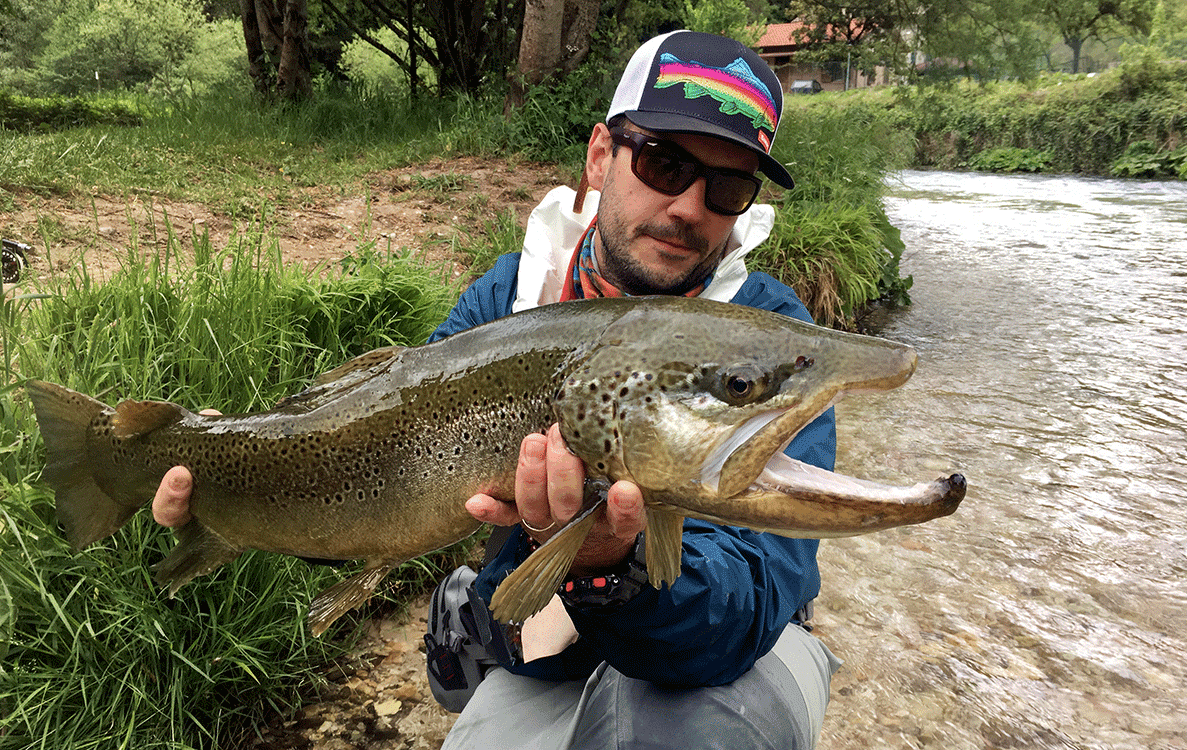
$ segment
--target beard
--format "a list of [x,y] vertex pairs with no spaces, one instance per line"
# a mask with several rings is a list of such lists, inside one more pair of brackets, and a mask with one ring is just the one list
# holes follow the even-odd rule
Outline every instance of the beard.
[[[715,268],[721,259],[725,243],[709,252],[709,241],[692,227],[682,222],[667,224],[645,223],[631,229],[622,218],[612,211],[604,215],[600,207],[597,222],[597,228],[602,250],[599,258],[602,276],[629,295],[682,295],[702,284]],[[680,276],[662,275],[644,266],[629,253],[632,242],[643,235],[672,242],[700,252],[704,259],[693,268]]]

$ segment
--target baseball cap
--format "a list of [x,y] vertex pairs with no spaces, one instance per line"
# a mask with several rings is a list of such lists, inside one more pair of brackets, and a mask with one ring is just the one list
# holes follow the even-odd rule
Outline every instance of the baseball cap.
[[795,183],[784,166],[770,155],[783,105],[783,94],[779,80],[757,53],[732,39],[712,34],[682,30],[655,37],[646,42],[634,53],[620,80],[606,118],[607,122],[621,114],[640,127],[655,132],[705,134],[734,142],[756,153],[760,161],[760,171],[777,184],[790,189]]

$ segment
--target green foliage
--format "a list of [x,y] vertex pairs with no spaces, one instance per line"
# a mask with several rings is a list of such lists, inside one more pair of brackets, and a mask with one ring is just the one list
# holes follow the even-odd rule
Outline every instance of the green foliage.
[[1146,140],[1156,143],[1162,151],[1174,150],[1187,135],[1187,63],[1166,63],[1144,56],[1095,77],[1052,75],[1032,84],[1005,82],[855,91],[841,101],[858,111],[874,107],[890,126],[915,136],[914,165],[940,168],[1018,166],[1070,173],[1111,174],[1113,165],[1132,142]]
[[[378,254],[367,246],[335,268],[312,274],[281,266],[278,249],[257,230],[235,239],[225,251],[215,252],[204,238],[187,247],[164,225],[165,254],[146,257],[130,247],[124,268],[104,285],[91,280],[80,263],[73,275],[53,277],[39,297],[3,298],[3,342],[8,364],[0,397],[0,607],[0,748],[218,748],[230,746],[263,717],[293,705],[300,689],[317,683],[314,667],[348,648],[349,622],[337,628],[338,639],[310,639],[303,621],[310,597],[344,575],[282,556],[253,553],[186,587],[173,600],[160,595],[148,568],[172,546],[167,533],[145,518],[83,552],[75,555],[57,530],[49,490],[35,478],[42,460],[35,422],[18,386],[24,377],[50,378],[113,402],[127,396],[168,399],[193,409],[216,404],[230,412],[265,408],[344,359],[378,345],[420,343],[447,312],[458,291],[442,283],[440,272],[408,257]],[[409,563],[387,580],[404,594],[428,584],[461,553],[461,548]],[[182,252],[194,254],[194,266],[180,263]]]
[[690,30],[711,33],[735,39],[747,46],[754,46],[762,36],[767,22],[765,17],[752,11],[743,0],[685,0],[685,16],[687,20],[686,28]]
[[562,81],[534,87],[529,90],[523,107],[512,114],[507,126],[508,147],[511,151],[522,153],[529,158],[571,164],[583,164],[587,144],[594,124],[604,120],[620,71],[614,71],[600,62],[591,62],[582,66]]
[[248,65],[241,21],[236,18],[204,23],[194,30],[193,45],[185,56],[176,64],[160,72],[153,82],[153,88],[166,96],[175,97],[184,94],[194,95],[241,86],[247,88],[246,72]]
[[1110,171],[1113,176],[1120,177],[1151,178],[1170,178],[1187,179],[1187,144],[1172,150],[1160,150],[1159,144],[1152,141],[1144,140],[1129,144],[1124,154],[1114,161]]
[[53,91],[70,95],[107,88],[124,88],[147,83],[179,66],[195,44],[195,31],[202,23],[200,4],[195,0],[104,0],[100,2],[85,0],[68,0],[46,34],[46,45],[39,64],[47,73]]
[[70,98],[62,97],[34,98],[11,94],[0,91],[0,128],[25,132],[35,130],[54,130],[73,127],[104,124],[128,126],[141,125],[143,117],[123,102],[74,97]]
[[1052,159],[1050,152],[1026,148],[1006,147],[994,147],[972,156],[964,166],[975,171],[986,171],[1011,173],[1018,172],[1044,172],[1049,170]]
[[[388,56],[364,40],[356,38],[343,45],[339,66],[343,73],[354,83],[393,93],[408,91],[410,83],[408,73]],[[407,58],[407,41],[387,27],[371,33],[374,38],[388,48]],[[421,86],[436,87],[436,71],[421,58],[417,70]]]
[[1149,43],[1163,59],[1187,59],[1187,0],[1157,0],[1152,17]]

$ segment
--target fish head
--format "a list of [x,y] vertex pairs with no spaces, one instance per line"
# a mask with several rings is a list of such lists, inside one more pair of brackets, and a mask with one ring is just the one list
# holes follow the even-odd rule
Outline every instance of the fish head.
[[589,472],[613,479],[629,479],[653,494],[712,502],[744,493],[799,432],[847,393],[893,389],[909,380],[918,360],[911,346],[815,326],[779,314],[737,305],[666,298],[634,310],[605,329],[589,357],[566,379],[556,401],[557,415],[570,449],[585,460]]

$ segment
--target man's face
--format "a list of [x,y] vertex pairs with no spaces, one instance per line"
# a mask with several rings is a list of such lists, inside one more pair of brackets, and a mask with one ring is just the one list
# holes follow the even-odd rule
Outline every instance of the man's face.
[[[591,138],[587,155],[587,172],[591,187],[600,190],[596,251],[603,275],[616,286],[631,294],[681,294],[698,285],[720,260],[737,217],[721,215],[705,207],[706,180],[701,176],[682,194],[668,197],[640,181],[631,170],[631,148],[621,146],[614,155],[610,133],[604,124],[597,125]],[[675,143],[708,166],[756,172],[759,158],[747,149],[714,137],[688,134],[665,134],[656,136]],[[651,134],[628,123],[626,129]]]

